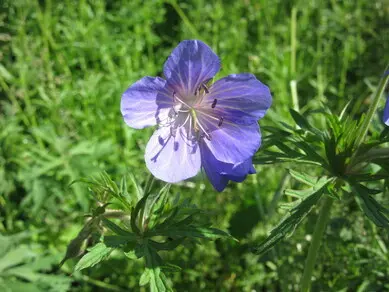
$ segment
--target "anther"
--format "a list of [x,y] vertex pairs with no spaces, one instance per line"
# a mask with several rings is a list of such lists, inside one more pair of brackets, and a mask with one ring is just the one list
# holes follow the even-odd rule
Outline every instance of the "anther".
[[172,96],[173,94],[173,102],[177,101],[176,100],[176,93],[174,90]]
[[194,94],[196,97],[199,93],[199,91],[200,87],[196,89]]
[[224,119],[223,117],[220,117],[218,124],[218,127],[221,127],[222,124]]
[[205,133],[205,132],[201,134],[200,137],[201,139],[205,138],[209,141],[211,141],[211,135],[209,133]]
[[217,103],[217,99],[214,99],[214,100],[211,106],[213,108],[215,108]]

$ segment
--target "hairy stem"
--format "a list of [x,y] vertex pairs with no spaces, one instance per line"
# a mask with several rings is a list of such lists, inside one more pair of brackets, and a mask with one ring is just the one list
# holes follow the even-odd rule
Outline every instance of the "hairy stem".
[[325,196],[323,204],[320,210],[319,216],[316,224],[311,244],[309,248],[308,253],[305,264],[303,275],[301,281],[301,291],[305,292],[309,291],[311,284],[311,280],[313,271],[323,235],[325,231],[330,217],[330,213],[331,207],[333,203],[333,199],[329,196]]

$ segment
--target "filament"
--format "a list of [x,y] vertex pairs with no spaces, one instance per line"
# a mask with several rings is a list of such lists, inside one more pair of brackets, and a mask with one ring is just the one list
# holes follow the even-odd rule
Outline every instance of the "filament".
[[189,108],[191,108],[191,106],[190,106],[183,101],[179,98],[178,97],[174,91],[173,93],[173,98],[176,99],[183,104]]

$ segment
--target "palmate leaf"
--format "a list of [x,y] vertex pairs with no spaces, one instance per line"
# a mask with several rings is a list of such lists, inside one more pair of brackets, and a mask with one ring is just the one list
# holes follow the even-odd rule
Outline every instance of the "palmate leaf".
[[111,247],[114,248],[119,247],[131,242],[136,242],[137,238],[136,234],[133,233],[122,228],[116,224],[109,220],[103,217],[102,220],[103,225],[116,234],[117,235],[105,235],[103,240],[107,247]]
[[99,243],[94,246],[90,248],[88,253],[82,257],[75,267],[75,271],[79,271],[86,268],[95,266],[97,264],[105,259],[112,252],[113,248],[108,247],[103,243]]
[[309,123],[306,118],[296,111],[292,109],[289,110],[292,117],[296,124],[301,128],[305,130],[309,130],[311,126],[310,127]]
[[221,237],[227,237],[234,238],[230,234],[221,230],[214,228],[208,227],[186,226],[171,226],[167,229],[161,230],[155,230],[153,233],[154,236],[157,236],[180,237],[199,238],[215,240]]
[[146,261],[146,268],[140,279],[140,285],[143,286],[149,284],[150,290],[152,292],[169,292],[173,290],[168,283],[165,275],[162,270],[163,268],[163,261],[156,251],[149,245],[144,245],[144,253]]
[[100,174],[94,177],[86,179],[85,178],[81,179],[73,180],[70,185],[81,182],[87,184],[93,195],[99,202],[104,203],[108,201],[113,197],[117,199],[125,206],[127,210],[131,210],[133,204],[133,200],[127,191],[127,184],[124,177],[123,177],[119,186],[114,182],[106,172],[101,172]]
[[356,181],[361,182],[367,182],[380,180],[389,178],[389,174],[384,172],[385,171],[381,171],[375,174],[371,173],[359,174],[353,174],[349,176],[351,178]]
[[108,236],[104,236],[103,242],[107,247],[116,248],[121,247],[128,244],[129,243],[135,243],[136,241],[136,237],[123,236],[109,235]]
[[125,230],[116,224],[109,220],[103,217],[102,219],[102,223],[113,232],[117,234],[118,235],[135,239],[136,235],[133,233],[129,231]]
[[302,129],[310,132],[320,137],[322,136],[322,132],[311,125],[305,117],[298,112],[292,109],[290,109],[290,113],[292,117],[298,126]]
[[376,225],[380,227],[389,228],[389,210],[376,201],[372,196],[370,190],[366,187],[357,183],[353,183],[352,188],[356,195],[355,197],[358,204],[361,209],[369,219],[373,221]]
[[94,228],[94,226],[95,222],[94,219],[90,220],[89,220],[77,235],[69,244],[67,248],[65,256],[62,260],[59,265],[61,267],[68,259],[76,257],[80,255],[82,246],[83,244],[91,234]]
[[319,154],[320,153],[319,149],[323,148],[323,140],[322,133],[316,133],[317,131],[311,131],[308,137],[303,130],[294,130],[293,135],[289,135],[287,136],[279,134],[272,134],[264,138],[264,144],[261,151],[253,158],[253,164],[270,164],[284,162],[290,162],[308,164],[320,166],[328,169],[328,163],[326,159]]
[[292,177],[298,181],[310,186],[312,186],[312,187],[316,185],[318,181],[318,178],[307,174],[302,172],[294,171],[296,170],[289,169],[289,172]]
[[318,150],[317,150],[310,145],[311,144],[306,141],[297,141],[292,144],[294,144],[296,148],[300,149],[305,152],[306,155],[306,159],[309,160],[316,162],[324,168],[328,168],[328,164],[326,160],[318,154]]
[[324,178],[319,179],[316,185],[312,189],[311,194],[306,197],[296,206],[291,209],[289,214],[282,220],[280,224],[273,229],[268,237],[259,245],[253,249],[253,252],[257,254],[262,254],[266,252],[283,239],[288,237],[292,235],[295,229],[311,210],[318,202],[321,197],[326,186],[333,180],[332,178],[328,179],[323,177]]
[[[308,196],[312,194],[312,189],[301,190],[287,189],[284,191],[285,195],[286,195],[299,199],[303,199]],[[295,203],[297,202],[292,202]]]
[[183,237],[176,239],[168,240],[165,242],[158,242],[151,240],[149,240],[150,245],[156,250],[158,251],[163,250],[173,250],[181,244],[185,239],[185,237]]

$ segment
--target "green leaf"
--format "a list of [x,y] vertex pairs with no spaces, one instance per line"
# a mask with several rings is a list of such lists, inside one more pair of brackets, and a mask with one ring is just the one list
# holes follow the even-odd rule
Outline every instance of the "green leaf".
[[139,259],[140,258],[144,256],[145,256],[145,250],[144,244],[136,245],[134,249],[124,253],[126,256],[127,257],[133,260]]
[[132,231],[136,233],[136,234],[140,234],[140,230],[137,225],[138,216],[141,209],[144,208],[147,198],[149,197],[151,193],[149,192],[147,192],[137,203],[135,207],[132,211],[131,214],[131,218],[130,220]]
[[111,247],[114,248],[119,247],[125,245],[130,242],[136,242],[136,237],[134,236],[104,236],[104,243],[107,247]]
[[302,156],[302,154],[294,150],[290,147],[285,144],[275,140],[274,145],[287,155],[287,157],[294,158],[298,158]]
[[176,265],[171,264],[167,263],[162,266],[161,267],[162,271],[170,273],[174,273],[182,271],[182,268]]
[[88,221],[75,238],[71,241],[67,247],[66,253],[64,259],[60,262],[59,266],[62,266],[68,259],[76,257],[80,255],[82,246],[84,242],[90,235],[93,229],[94,224],[94,220],[93,219],[89,221]]
[[136,235],[135,234],[123,229],[111,221],[103,217],[102,220],[103,224],[112,231],[118,235],[119,235],[130,238],[136,239]]
[[312,189],[301,190],[287,189],[284,191],[285,195],[286,195],[297,198],[298,199],[302,199],[312,194]]
[[29,231],[25,231],[11,235],[4,236],[0,234],[0,247],[1,245],[0,253],[0,257],[3,257],[9,250],[14,245],[18,243],[24,239],[28,238],[31,236],[31,232]]
[[315,186],[318,180],[318,178],[307,174],[302,172],[294,171],[296,170],[289,169],[289,172],[292,177],[301,182],[310,186]]
[[167,229],[158,230],[157,229],[148,234],[154,236],[161,235],[159,236],[178,237],[201,238],[214,240],[222,237],[226,237],[233,238],[230,234],[221,230],[215,228],[207,227],[185,226],[171,226]]
[[307,197],[299,204],[291,209],[290,214],[285,217],[278,226],[273,229],[268,237],[258,246],[253,249],[254,253],[259,254],[263,254],[269,250],[280,241],[285,238],[291,236],[296,228],[311,210],[318,202],[322,195],[325,187],[333,179],[321,178],[312,190],[312,194]]
[[261,129],[267,132],[277,135],[286,136],[291,135],[293,131],[288,131],[284,130],[279,127],[265,126],[261,126]]
[[304,141],[298,141],[293,143],[297,146],[296,147],[304,151],[306,155],[306,159],[318,162],[323,168],[327,167],[327,162],[324,158],[319,155],[317,150],[308,144],[308,142]]
[[33,292],[42,292],[42,290],[37,283],[28,283],[17,280],[11,280],[6,279],[3,283],[1,283],[0,287],[6,287],[4,288],[6,289],[1,291],[10,292],[20,291]]
[[389,220],[388,218],[389,214],[389,210],[377,202],[369,193],[364,186],[356,183],[352,185],[352,187],[356,194],[356,200],[358,204],[361,209],[369,219],[373,221],[376,225],[380,227],[389,228]]
[[[145,246],[146,269],[148,271],[149,279],[150,291],[155,292],[161,292],[174,291],[167,282],[166,276],[164,274],[161,269],[163,265],[163,261],[155,250],[149,246]],[[144,277],[147,278],[147,276]]]
[[111,253],[113,249],[108,247],[103,243],[99,243],[88,250],[90,251],[80,259],[75,268],[75,271],[79,271],[86,268],[95,266],[97,264],[102,261]]
[[305,130],[309,130],[311,127],[305,117],[303,116],[299,113],[293,109],[289,109],[291,115],[293,119],[299,127]]
[[20,245],[6,253],[3,257],[0,258],[0,273],[14,266],[16,266],[34,257],[35,255],[28,246],[24,245]]
[[1,63],[0,66],[0,76],[4,78],[4,80],[8,81],[12,81],[14,78],[14,77]]
[[165,207],[169,206],[168,202],[169,196],[168,196],[171,185],[167,184],[162,188],[157,195],[151,195],[146,202],[143,213],[142,220],[143,223],[147,222],[148,229],[153,229],[154,226],[157,225],[162,218],[161,214]]
[[385,138],[389,138],[389,127],[384,127],[384,128],[380,135],[380,140],[384,140]]
[[167,241],[162,243],[151,240],[149,242],[152,247],[159,251],[160,250],[172,250],[179,246],[185,239],[185,237],[180,238],[171,240],[167,240]]
[[150,273],[150,291],[153,292],[169,292],[174,290],[168,285],[166,277],[163,272],[162,272],[160,267],[158,267],[150,270],[149,275]]
[[[136,196],[137,194],[137,199],[139,200],[141,199],[143,195],[143,191],[141,187],[139,186],[134,174],[131,172],[130,171],[129,175],[131,182],[135,190]],[[126,191],[127,189],[127,187],[123,187],[123,190]]]
[[316,165],[317,166],[322,166],[322,163],[316,161],[318,160],[314,159],[310,158],[312,157],[308,157],[304,154],[302,154],[298,157],[290,157],[286,154],[279,152],[266,150],[261,152],[261,154],[254,156],[253,160],[253,164],[271,164],[289,162],[304,164]]
[[364,182],[375,181],[389,178],[389,174],[382,172],[378,172],[380,173],[372,174],[374,173],[358,174],[353,174],[349,176],[349,178],[355,180],[353,181]]
[[139,281],[139,285],[142,286],[144,286],[150,282],[150,269],[145,269],[145,270],[141,276]]

